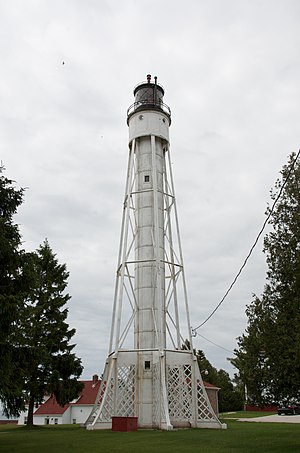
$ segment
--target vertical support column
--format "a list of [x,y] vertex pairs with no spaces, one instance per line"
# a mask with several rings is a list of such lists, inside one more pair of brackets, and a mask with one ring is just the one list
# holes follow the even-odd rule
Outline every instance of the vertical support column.
[[[170,265],[169,263],[170,271],[170,277],[172,282],[172,286],[174,306],[175,321],[176,335],[176,345],[177,349],[181,349],[180,325],[178,305],[177,284],[176,286],[177,274],[182,271],[175,264],[175,258],[173,240],[172,225],[171,212],[173,207],[175,203],[175,198],[173,192],[169,190],[169,184],[167,175],[166,160],[166,154],[168,154],[168,162],[170,158],[169,147],[167,147],[164,152],[164,160],[165,186],[164,188],[165,192],[165,196],[166,222],[166,227],[168,231],[168,237],[170,249]],[[168,303],[167,299],[164,303]],[[171,172],[171,166],[169,170]]]
[[161,420],[161,424],[160,428],[162,429],[171,430],[173,429],[170,419],[168,402],[167,387],[166,365],[166,357],[165,353],[160,352],[160,362],[161,384],[162,401],[163,409],[163,415],[164,413],[165,420]]
[[181,242],[180,238],[178,218],[174,187],[172,171],[171,164],[170,156],[168,152],[168,159],[170,179],[171,189],[174,199],[174,209],[176,229],[176,232],[178,240],[178,244],[180,259],[180,263],[182,267],[181,271],[182,275],[182,282],[183,286],[184,298],[186,317],[188,327],[188,331],[190,346],[191,350],[193,350],[193,344],[191,332],[191,326],[189,310],[188,303],[187,288],[186,284],[184,268],[183,263],[183,256]]
[[[116,352],[119,348],[120,330],[122,310],[123,292],[124,283],[125,265],[127,249],[128,236],[130,212],[130,207],[133,178],[133,173],[135,149],[135,140],[134,138],[130,149],[126,183],[126,187],[122,221],[119,251],[118,264],[114,299],[113,312],[111,328],[109,351],[111,354],[114,335],[115,333],[115,342],[114,349]],[[116,334],[115,331],[115,323],[116,325]],[[117,316],[117,323],[116,320],[116,314]]]
[[[162,166],[163,160],[163,151],[161,146],[157,151],[156,140],[155,135],[151,135],[152,172],[153,178],[153,213],[154,223],[153,227],[154,233],[154,244],[153,244],[155,264],[155,286],[156,288],[154,296],[157,306],[156,317],[157,315],[156,321],[159,327],[158,342],[157,346],[161,351],[166,347],[165,340],[165,326],[166,322],[165,315],[165,305],[164,282],[164,267],[163,263],[164,255],[164,237],[163,230],[164,226],[163,199],[163,170]],[[158,181],[158,159],[162,160],[159,166],[160,173],[159,177],[160,181]]]

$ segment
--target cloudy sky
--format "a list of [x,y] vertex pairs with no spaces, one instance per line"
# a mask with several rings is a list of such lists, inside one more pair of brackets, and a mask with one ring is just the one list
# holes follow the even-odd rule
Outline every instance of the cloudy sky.
[[[270,200],[269,193],[290,153],[299,149],[300,5],[299,0],[151,0],[0,0],[0,157],[6,168],[6,175],[16,181],[17,187],[27,187],[25,199],[17,217],[26,250],[35,250],[46,237],[61,263],[66,263],[70,274],[68,291],[71,295],[69,322],[76,330],[76,351],[83,361],[85,378],[102,371],[107,352],[128,152],[126,110],[133,101],[132,88],[151,72],[165,88],[165,101],[172,109],[171,150],[192,323],[194,327],[200,324],[218,304],[240,267],[265,219],[264,213]],[[216,314],[198,331],[201,335],[225,349],[216,346],[199,336],[195,338],[195,347],[203,350],[213,365],[234,372],[227,360],[246,326],[245,308],[252,298],[252,293],[261,294],[265,280],[265,259],[260,242],[235,286]]]

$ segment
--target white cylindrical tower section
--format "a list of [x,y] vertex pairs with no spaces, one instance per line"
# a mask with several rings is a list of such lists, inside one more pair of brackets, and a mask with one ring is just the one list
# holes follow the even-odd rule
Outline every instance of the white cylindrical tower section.
[[135,319],[134,340],[136,349],[160,349],[166,347],[165,275],[164,264],[165,257],[164,230],[164,181],[165,163],[164,154],[168,148],[169,142],[170,109],[163,102],[164,89],[156,83],[152,83],[148,75],[148,82],[140,84],[134,89],[135,103],[128,109],[129,147],[133,146],[133,139],[135,144],[134,150],[136,159],[135,178],[136,233],[135,240],[135,295],[137,307]]

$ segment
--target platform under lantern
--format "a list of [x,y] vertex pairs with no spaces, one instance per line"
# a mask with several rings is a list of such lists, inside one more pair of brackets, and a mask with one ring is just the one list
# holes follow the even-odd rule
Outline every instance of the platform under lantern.
[[[192,339],[179,229],[170,155],[169,130],[171,122],[171,110],[164,102],[164,88],[148,75],[146,81],[136,86],[134,90],[134,102],[127,111],[127,122],[129,129],[129,153],[113,309],[109,350],[98,395],[93,409],[86,423],[88,429],[107,429],[112,427],[112,417],[137,417],[138,428],[156,428],[168,430],[181,427],[223,428],[208,400],[196,359],[193,353]],[[191,349],[181,349],[187,338]]]

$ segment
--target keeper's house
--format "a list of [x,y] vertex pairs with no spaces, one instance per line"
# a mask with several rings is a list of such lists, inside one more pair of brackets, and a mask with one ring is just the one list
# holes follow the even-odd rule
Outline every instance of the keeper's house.
[[[85,422],[89,415],[95,402],[101,381],[99,380],[97,375],[94,375],[92,380],[84,381],[80,381],[85,385],[79,397],[64,406],[60,406],[53,395],[47,398],[35,411],[33,417],[33,421],[34,425],[61,424],[81,424]],[[27,413],[22,413],[18,421],[18,424],[26,424],[27,420]]]

